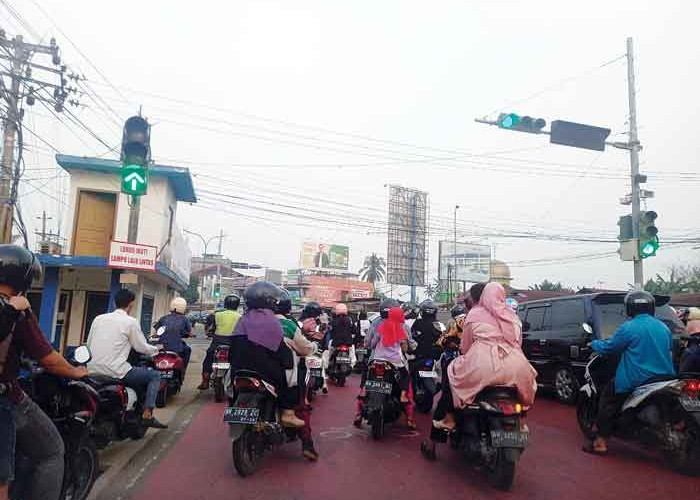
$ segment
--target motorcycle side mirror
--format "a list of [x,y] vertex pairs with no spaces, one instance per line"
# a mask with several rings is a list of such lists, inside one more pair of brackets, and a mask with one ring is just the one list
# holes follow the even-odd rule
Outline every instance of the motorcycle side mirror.
[[92,357],[89,348],[85,345],[81,345],[75,349],[73,355],[73,359],[76,363],[81,364],[86,364],[90,361]]
[[164,326],[160,326],[156,331],[155,335],[156,337],[160,337],[165,333],[166,329],[166,327]]
[[582,327],[585,332],[589,335],[593,335],[593,330],[590,324],[588,323],[582,323]]

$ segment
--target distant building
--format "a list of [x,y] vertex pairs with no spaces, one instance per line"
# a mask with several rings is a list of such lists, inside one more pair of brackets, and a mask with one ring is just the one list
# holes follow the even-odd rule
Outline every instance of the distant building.
[[313,301],[319,302],[324,307],[332,307],[338,303],[354,299],[367,299],[373,297],[374,293],[373,284],[359,280],[357,273],[321,271],[313,269],[294,269],[287,272],[285,286],[292,296],[296,303],[301,304]]
[[509,286],[513,279],[509,267],[505,262],[498,260],[491,260],[490,265],[490,281],[497,282],[504,286]]

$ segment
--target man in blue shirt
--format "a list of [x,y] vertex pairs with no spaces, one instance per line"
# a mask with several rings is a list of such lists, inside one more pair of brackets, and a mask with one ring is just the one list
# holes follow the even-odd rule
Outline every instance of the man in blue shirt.
[[585,450],[600,454],[607,453],[607,439],[612,435],[615,419],[625,401],[632,391],[653,377],[674,374],[672,359],[672,339],[671,332],[665,324],[654,317],[655,307],[654,297],[646,291],[634,291],[627,294],[625,301],[626,313],[631,319],[621,325],[609,340],[593,340],[592,347],[595,352],[605,355],[621,355],[614,380],[602,391],[600,398],[597,424],[598,432],[591,448]]

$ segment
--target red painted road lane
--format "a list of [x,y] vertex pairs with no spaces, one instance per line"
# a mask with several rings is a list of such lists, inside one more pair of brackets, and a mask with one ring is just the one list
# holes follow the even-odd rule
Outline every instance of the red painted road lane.
[[349,387],[341,388],[331,387],[331,394],[316,401],[312,424],[321,456],[320,462],[312,463],[302,460],[299,442],[286,445],[265,456],[257,473],[250,478],[239,478],[232,465],[231,446],[222,418],[223,405],[211,403],[204,407],[166,457],[149,472],[133,500],[355,500],[362,498],[416,500],[430,498],[468,499],[591,500],[623,499],[648,500],[685,498],[700,499],[700,478],[684,477],[664,468],[654,454],[615,441],[609,457],[591,456],[580,451],[581,439],[572,408],[541,397],[530,414],[531,444],[519,463],[513,492],[500,492],[490,487],[482,474],[469,468],[458,454],[441,445],[438,450],[438,462],[431,463],[422,458],[418,447],[429,426],[428,417],[419,417],[419,432],[409,432],[403,425],[395,425],[381,442],[373,442],[367,433],[351,427],[357,384],[355,376]]

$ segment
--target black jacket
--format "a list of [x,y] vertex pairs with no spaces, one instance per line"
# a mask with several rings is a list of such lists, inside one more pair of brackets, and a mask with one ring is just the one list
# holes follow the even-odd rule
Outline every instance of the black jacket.
[[330,334],[333,347],[337,347],[343,345],[347,345],[349,346],[353,344],[353,339],[354,327],[351,319],[346,315],[340,315],[333,318],[330,325],[331,327]]
[[417,359],[433,358],[438,355],[439,350],[434,344],[438,340],[442,333],[435,324],[435,321],[422,318],[418,318],[413,324],[411,329],[413,338],[418,345],[413,352]]

